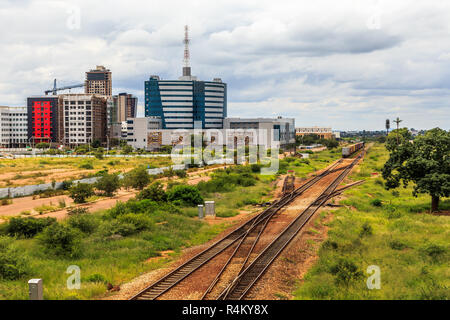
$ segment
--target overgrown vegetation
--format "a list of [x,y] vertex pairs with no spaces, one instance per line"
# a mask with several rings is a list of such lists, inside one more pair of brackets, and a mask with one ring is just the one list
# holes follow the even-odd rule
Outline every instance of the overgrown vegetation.
[[[449,233],[449,217],[425,214],[429,208],[427,195],[420,195],[416,198],[411,195],[412,187],[400,188],[394,193],[385,189],[383,185],[376,182],[384,164],[388,158],[388,153],[383,145],[377,144],[369,150],[363,162],[350,177],[354,180],[365,179],[366,183],[356,188],[352,188],[345,192],[346,199],[340,202],[346,206],[333,212],[334,219],[329,223],[328,240],[322,243],[318,253],[319,259],[315,266],[309,271],[295,293],[296,299],[449,299],[449,283],[448,273],[449,249],[448,241]],[[367,268],[372,265],[380,266],[381,275],[381,289],[368,290],[366,283],[368,277]],[[450,210],[450,201],[446,199],[441,202],[441,210]]]

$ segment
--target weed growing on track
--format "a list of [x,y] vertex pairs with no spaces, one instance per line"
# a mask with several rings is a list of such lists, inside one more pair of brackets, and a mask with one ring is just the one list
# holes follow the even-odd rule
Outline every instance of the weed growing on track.
[[[296,299],[449,299],[450,278],[448,272],[449,250],[449,216],[429,215],[429,196],[423,195],[413,198],[410,188],[387,191],[378,180],[382,166],[388,155],[384,147],[378,144],[371,148],[364,161],[349,178],[353,180],[365,179],[366,183],[345,192],[346,199],[340,202],[346,206],[333,212],[334,218],[329,224],[328,240],[324,241],[319,251],[319,259],[315,266],[309,271],[294,294]],[[381,271],[381,289],[368,289],[366,283],[368,276],[366,270],[369,265],[378,265]],[[442,200],[441,210],[450,210],[450,200]]]

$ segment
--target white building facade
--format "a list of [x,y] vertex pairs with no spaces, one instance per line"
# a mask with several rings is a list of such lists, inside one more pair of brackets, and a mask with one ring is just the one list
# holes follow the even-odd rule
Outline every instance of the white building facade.
[[28,142],[28,124],[27,107],[16,107],[0,106],[0,146],[6,148],[20,148],[26,146]]

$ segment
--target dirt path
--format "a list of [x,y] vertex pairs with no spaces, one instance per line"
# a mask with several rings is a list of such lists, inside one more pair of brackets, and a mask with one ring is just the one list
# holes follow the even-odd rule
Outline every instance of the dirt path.
[[[12,204],[4,206],[0,206],[0,217],[16,216],[25,211],[29,211],[31,212],[37,207],[44,205],[50,205],[57,206],[60,201],[65,201],[66,206],[74,205],[73,200],[66,195],[65,195],[33,200],[33,196],[12,199]],[[129,190],[121,189],[115,197],[102,199],[89,203],[75,206],[87,208],[90,212],[94,212],[100,210],[108,209],[114,206],[119,201],[125,202],[135,196],[139,192],[136,190]],[[200,175],[223,168],[225,166],[212,167],[214,168],[202,169],[196,171],[188,172],[188,179],[187,184],[194,185],[202,181],[206,181],[211,178],[208,176],[200,176]],[[54,217],[61,220],[67,216],[67,209],[64,209],[40,215],[35,212],[30,215],[38,217]],[[168,181],[168,178],[162,178],[157,180],[163,182]]]

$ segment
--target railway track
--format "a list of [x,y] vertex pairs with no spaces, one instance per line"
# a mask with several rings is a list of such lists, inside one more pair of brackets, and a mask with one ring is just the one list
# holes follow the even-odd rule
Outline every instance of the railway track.
[[291,193],[295,188],[295,176],[293,175],[288,175],[284,180],[282,190],[282,194],[284,195],[288,193]]
[[341,159],[320,174],[315,176],[293,191],[285,195],[262,212],[249,220],[209,247],[184,263],[160,279],[144,289],[129,300],[152,300],[157,298],[174,287],[191,274],[222,252],[234,244],[238,242],[238,247],[242,244],[244,240],[256,232],[257,236],[248,255],[249,256],[260,235],[270,219],[284,207],[319,181],[330,173],[344,168],[335,169],[343,160]]
[[348,174],[356,163],[363,157],[362,153],[355,158],[349,166],[344,167],[344,169],[323,192],[274,239],[252,262],[249,266],[245,268],[219,296],[217,300],[238,300],[243,299],[256,282],[264,273],[271,264],[298,233],[320,207],[326,203],[330,198],[336,194],[336,188]]

